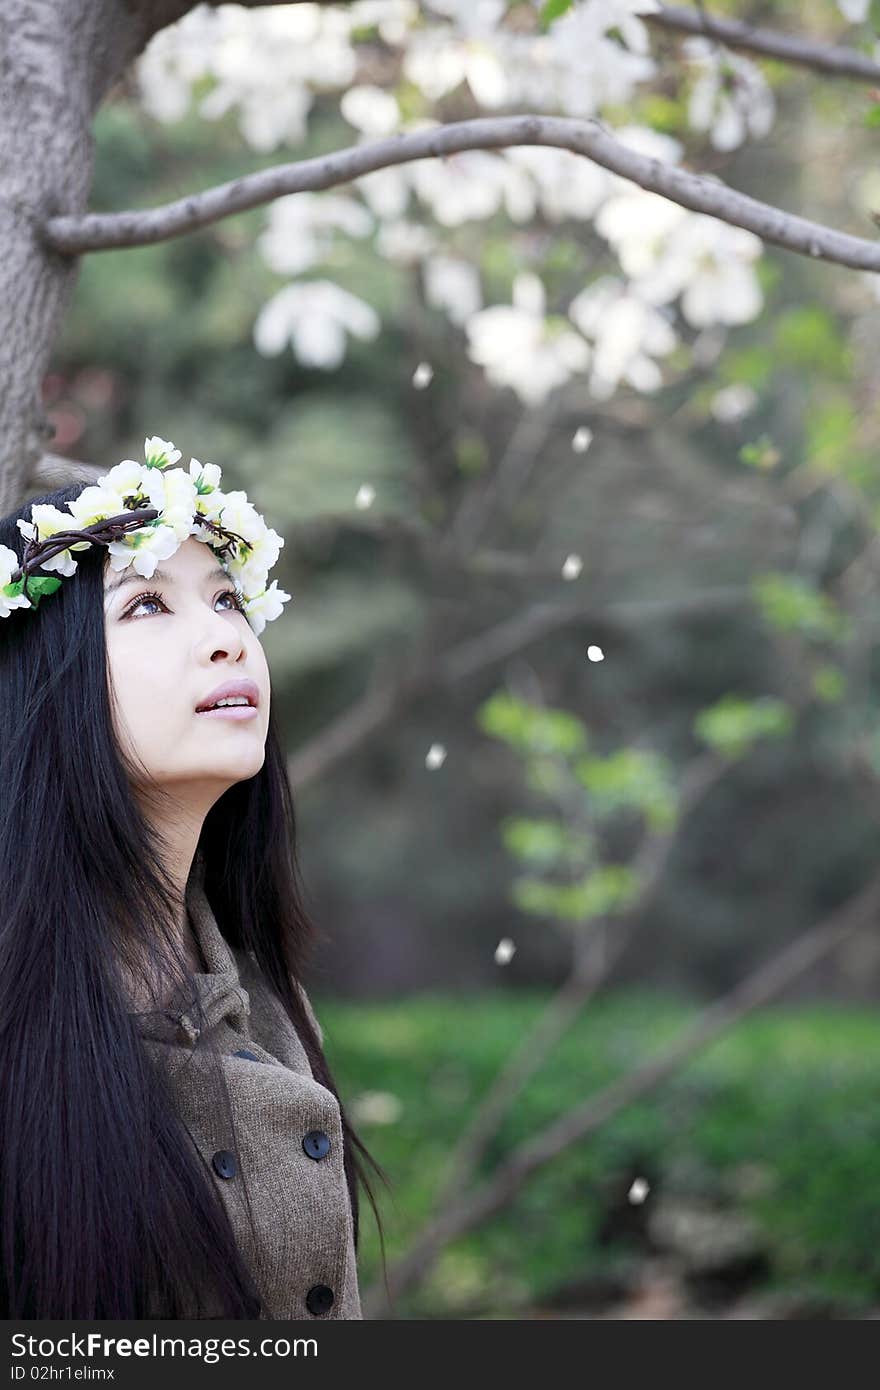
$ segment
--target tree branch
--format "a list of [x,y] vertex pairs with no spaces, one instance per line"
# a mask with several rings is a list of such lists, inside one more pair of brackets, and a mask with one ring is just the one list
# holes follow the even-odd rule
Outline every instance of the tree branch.
[[858,269],[880,272],[880,244],[818,224],[743,194],[716,180],[637,153],[614,138],[600,121],[530,115],[467,120],[358,145],[330,154],[263,170],[151,210],[50,217],[39,232],[47,247],[69,255],[127,246],[150,244],[177,236],[289,194],[330,188],[378,169],[422,159],[443,157],[463,150],[532,145],[569,149],[614,173],[687,208],[751,231],[762,239],[798,253]]
[[54,491],[79,481],[94,483],[109,470],[95,464],[47,453],[40,457],[34,467],[27,484],[30,490],[39,489],[44,492]]
[[880,84],[880,64],[851,49],[831,46],[761,28],[754,28],[741,21],[718,17],[676,6],[664,6],[661,10],[639,15],[643,22],[658,28],[718,39],[728,47],[762,55],[788,64],[805,67],[831,77],[849,78],[873,84]]

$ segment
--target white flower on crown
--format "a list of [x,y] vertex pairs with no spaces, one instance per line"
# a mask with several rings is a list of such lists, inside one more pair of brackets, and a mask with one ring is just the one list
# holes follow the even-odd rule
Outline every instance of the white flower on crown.
[[162,523],[171,527],[181,543],[192,534],[197,495],[195,482],[190,474],[179,468],[173,468],[166,471],[151,469],[144,471],[144,483],[148,492],[149,501],[147,505],[160,511]]
[[19,566],[19,558],[15,551],[4,545],[0,545],[0,618],[7,617],[13,609],[32,606],[29,600],[22,594],[11,596],[4,593],[4,589],[11,581],[12,572]]
[[76,529],[84,529],[110,517],[141,506],[150,506],[145,479],[148,470],[135,460],[123,460],[95,483],[87,487],[75,498],[68,503],[68,511],[78,524]]
[[[28,540],[41,541],[49,539],[57,533],[77,528],[72,524],[71,516],[50,504],[33,504],[31,508],[31,522],[19,518],[15,525]],[[49,571],[54,571],[63,576],[69,576],[75,573],[77,565],[70,553],[70,549],[88,549],[90,542],[78,542],[56,555],[41,561],[39,568]]]
[[190,461],[189,473],[195,484],[197,492],[200,496],[219,489],[221,476],[221,471],[218,466],[211,464],[203,464],[193,456]]
[[[248,501],[246,493],[240,489],[222,494],[221,503],[217,510],[217,519],[222,527],[241,536],[248,545],[258,540],[264,527],[262,519],[252,504]],[[244,564],[245,556],[237,555],[237,563]]]
[[277,580],[273,580],[269,588],[247,600],[245,604],[248,620],[258,636],[263,632],[267,621],[272,621],[281,614],[284,602],[288,601],[292,596],[277,588]]
[[175,448],[172,442],[164,440],[157,436],[146,437],[144,447],[146,467],[161,468],[169,467],[175,463],[181,458],[181,451]]
[[[157,519],[107,545],[111,570],[118,571],[130,566],[144,577],[151,578],[160,560],[170,557],[181,542],[191,534],[196,492],[193,480],[181,469],[170,468],[164,471],[161,465],[141,464],[134,460],[123,460],[69,503],[69,511],[83,529],[109,517],[140,508],[154,508],[161,514]],[[179,458],[181,453],[168,442],[153,436],[144,442],[148,459],[158,460]]]
[[169,526],[146,523],[143,529],[129,533],[124,540],[112,542],[107,546],[110,568],[116,572],[130,567],[143,577],[151,578],[161,560],[169,558],[176,552],[180,543],[174,529]]
[[251,552],[242,565],[234,560],[230,561],[230,573],[239,580],[248,594],[259,594],[264,589],[269,572],[276,562],[281,548],[285,542],[272,528],[265,528],[262,534],[253,541]]

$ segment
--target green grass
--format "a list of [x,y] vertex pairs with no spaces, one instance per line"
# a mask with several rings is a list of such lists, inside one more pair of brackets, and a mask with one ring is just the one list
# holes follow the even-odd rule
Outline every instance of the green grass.
[[[771,1256],[771,1286],[867,1301],[880,1297],[880,1107],[877,1103],[880,1019],[869,1010],[815,1006],[778,1008],[740,1023],[655,1091],[573,1146],[530,1181],[507,1209],[445,1251],[427,1282],[399,1307],[413,1316],[447,1316],[473,1298],[505,1309],[535,1298],[621,1257],[621,1251],[595,1244],[607,1190],[632,1164],[648,1163],[656,1174],[651,1192],[731,1201],[759,1224]],[[387,1092],[400,1105],[398,1118],[379,1123],[355,1119],[361,1137],[392,1179],[391,1195],[375,1180],[390,1261],[405,1249],[429,1207],[450,1148],[502,1063],[537,1018],[545,999],[537,994],[497,994],[466,997],[419,996],[400,1002],[367,1005],[315,999],[331,1064],[347,1105],[366,1092]],[[674,1039],[697,1013],[692,1004],[646,992],[627,992],[593,1002],[513,1106],[482,1170],[484,1176],[513,1143],[532,1138],[564,1112]],[[370,1205],[364,1198],[360,1275],[363,1290],[379,1276],[379,1241]],[[747,1191],[737,1180],[747,1169],[761,1179]]]

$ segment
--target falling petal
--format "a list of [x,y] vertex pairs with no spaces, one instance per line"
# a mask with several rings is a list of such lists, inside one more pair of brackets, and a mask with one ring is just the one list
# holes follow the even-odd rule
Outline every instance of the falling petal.
[[432,744],[426,756],[425,763],[426,767],[430,770],[441,767],[446,757],[446,748],[441,744]]
[[375,497],[375,490],[370,484],[362,484],[356,495],[355,502],[356,507],[360,509],[366,509],[371,505]]
[[562,570],[562,576],[567,580],[571,580],[577,578],[582,569],[582,561],[579,555],[571,554],[566,557]]
[[641,1204],[645,1199],[649,1190],[649,1185],[645,1179],[640,1177],[635,1179],[630,1187],[628,1195],[629,1201],[633,1204]]

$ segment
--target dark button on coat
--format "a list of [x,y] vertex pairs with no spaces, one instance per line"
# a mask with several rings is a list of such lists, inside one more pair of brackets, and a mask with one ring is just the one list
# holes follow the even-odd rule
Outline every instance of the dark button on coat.
[[[315,1080],[299,1036],[249,951],[231,947],[223,937],[204,890],[202,856],[197,854],[187,888],[187,907],[208,971],[194,976],[211,1050],[218,1053],[234,1119],[233,1135],[204,1073],[214,1059],[193,1046],[200,1035],[196,1010],[158,1016],[141,1012],[133,1015],[148,1052],[163,1068],[175,1104],[226,1207],[239,1248],[254,1277],[264,1305],[261,1318],[285,1320],[307,1318],[317,1300],[325,1319],[361,1319],[351,1208],[344,1171],[341,1115],[335,1095]],[[299,989],[322,1044],[324,1037],[304,990]],[[255,1222],[252,1231],[242,1186],[246,1181]],[[327,1150],[317,1162],[316,1134],[319,1148]]]

